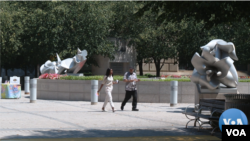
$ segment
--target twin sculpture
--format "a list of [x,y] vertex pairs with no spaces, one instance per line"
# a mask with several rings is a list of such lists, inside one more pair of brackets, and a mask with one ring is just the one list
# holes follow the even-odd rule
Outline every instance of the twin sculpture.
[[[194,70],[191,79],[191,81],[201,86],[201,88],[205,88],[213,90],[218,88],[222,83],[227,87],[232,88],[236,88],[238,83],[238,77],[237,72],[233,64],[234,60],[238,60],[236,55],[235,48],[234,44],[230,42],[226,42],[220,39],[216,39],[211,41],[206,45],[201,47],[202,52],[201,56],[197,53],[195,53],[191,61],[195,69]],[[78,49],[77,55],[72,58],[64,59],[66,60],[61,60],[57,53],[57,62],[52,62],[48,60],[46,63],[41,66],[40,70],[42,74],[47,73],[53,73],[62,74],[63,72],[72,73],[76,74],[83,66],[86,61],[87,51],[85,50],[82,51]]]
[[200,85],[202,89],[203,88],[213,90],[219,88],[220,84],[224,84],[222,86],[229,88],[236,88],[238,84],[238,77],[237,72],[233,64],[234,60],[238,60],[237,56],[236,55],[235,48],[234,44],[230,42],[226,42],[220,39],[216,39],[211,41],[207,44],[206,45],[201,47],[202,52],[201,56],[196,52],[191,60],[191,62],[194,67],[193,73],[191,77],[191,81],[195,83]]
[[76,74],[84,65],[86,61],[87,51],[85,50],[82,51],[78,49],[77,54],[77,55],[72,58],[64,59],[66,60],[61,60],[57,53],[57,62],[55,61],[51,62],[50,60],[46,61],[40,68],[41,74],[48,73],[58,74],[67,73],[71,73]]

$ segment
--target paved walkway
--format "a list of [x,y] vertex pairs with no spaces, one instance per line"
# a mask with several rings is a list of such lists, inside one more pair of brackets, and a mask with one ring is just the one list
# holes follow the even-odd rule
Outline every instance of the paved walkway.
[[108,112],[102,112],[101,109],[103,102],[99,102],[98,105],[90,105],[90,102],[76,101],[66,101],[44,100],[37,100],[36,103],[29,103],[29,95],[25,95],[23,94],[21,99],[0,99],[0,139],[4,140],[9,139],[25,139],[23,140],[31,139],[35,141],[46,138],[61,138],[57,140],[74,140],[79,141],[75,138],[87,138],[91,140],[100,140],[100,138],[110,140],[115,140],[119,137],[120,140],[132,140],[136,138],[139,140],[153,140],[163,140],[167,139],[177,140],[181,139],[188,140],[191,138],[198,140],[220,140],[221,132],[217,132],[214,137],[210,135],[210,130],[203,130],[199,132],[194,128],[185,129],[185,125],[188,120],[182,113],[186,106],[191,104],[180,104],[176,107],[170,107],[168,103],[138,103],[139,112],[131,111],[132,106],[129,102],[125,107],[124,111],[120,110],[120,103],[114,102],[117,110],[114,114],[111,110],[110,105],[107,105]]

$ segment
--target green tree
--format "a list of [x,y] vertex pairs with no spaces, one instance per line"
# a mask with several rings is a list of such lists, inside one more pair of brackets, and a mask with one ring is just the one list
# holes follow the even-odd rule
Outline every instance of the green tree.
[[174,43],[178,51],[178,61],[180,68],[184,67],[184,69],[193,69],[191,62],[191,58],[192,58],[195,52],[197,52],[201,53],[201,51],[200,47],[203,45],[207,44],[209,41],[208,37],[208,33],[209,31],[203,28],[204,26],[204,22],[197,22],[193,19],[195,18],[188,18],[184,19],[179,23],[174,24],[178,27],[178,30],[176,34],[178,34],[178,37]]
[[133,1],[129,1],[130,2],[113,2],[109,3],[112,5],[112,11],[114,12],[112,24],[110,28],[111,29],[110,36],[112,37],[116,37],[116,38],[125,40],[129,41],[129,46],[131,46],[136,47],[137,53],[137,57],[136,59],[139,66],[140,75],[143,75],[142,64],[142,60],[148,57],[144,54],[140,53],[141,52],[137,49],[143,46],[139,46],[140,43],[135,44],[134,40],[133,39],[137,38],[140,33],[142,33],[146,25],[145,25],[147,21],[141,18],[136,18],[134,14],[143,6],[142,3],[138,3]]
[[[156,76],[158,77],[160,76],[160,72],[166,60],[170,58],[175,58],[176,62],[177,60],[177,52],[176,48],[173,43],[174,43],[177,38],[177,30],[178,30],[174,24],[170,22],[167,24],[158,24],[156,21],[157,14],[156,16],[153,12],[149,12],[144,15],[145,16],[143,20],[147,21],[145,25],[146,25],[142,33],[140,33],[137,37],[133,39],[136,45],[136,49],[138,53],[139,54],[143,54],[141,58],[151,58],[154,62],[156,69]],[[162,64],[161,60],[164,60]]]
[[178,1],[172,2],[158,2],[150,1],[152,2],[146,1],[144,6],[137,13],[138,16],[142,16],[145,11],[153,10],[152,11],[160,14],[157,17],[158,22],[162,23],[165,21],[181,22],[182,19],[186,17],[191,18],[189,17],[194,17],[197,22],[205,21],[205,25],[204,27],[208,29],[211,28],[216,25],[221,24],[230,24],[234,22],[240,21],[242,18],[246,18],[246,22],[250,22],[250,17],[249,19],[250,12],[249,10],[250,2],[228,1],[219,2],[209,1],[201,1],[197,2],[185,1],[186,2],[181,1],[177,2]]
[[236,22],[229,24],[219,24],[216,26],[209,29],[204,28],[205,24],[204,22],[196,22],[194,18],[190,18],[188,19],[183,19],[181,23],[179,23],[179,27],[180,29],[178,34],[178,38],[174,44],[177,47],[179,55],[179,60],[180,66],[191,66],[191,62],[190,61],[195,52],[197,52],[201,53],[201,51],[200,47],[206,44],[210,41],[214,39],[222,39],[228,42],[232,42],[235,44],[236,50],[237,55],[240,61],[236,61],[235,64],[239,66],[240,65],[246,66],[250,61],[248,55],[249,57],[249,50],[248,45],[249,47],[250,43],[248,40],[250,28],[246,25],[248,24],[243,18],[242,21]]
[[[19,49],[23,47],[21,42],[20,40],[20,36],[23,32],[23,26],[21,23],[21,19],[24,18],[22,14],[23,14],[21,10],[17,10],[12,7],[7,3],[9,2],[0,2],[0,37],[1,35],[0,44],[0,59],[1,57],[0,66],[8,69],[8,68],[12,69],[15,67],[19,67],[23,64],[20,64],[18,60],[20,55]],[[1,75],[1,71],[0,69],[0,73]]]
[[[18,13],[22,18],[9,19],[14,23],[18,22],[20,25],[21,32],[18,36],[18,41],[21,45],[15,48],[20,55],[18,61],[11,60],[10,63],[13,67],[14,62],[19,62],[19,64],[29,64],[33,65],[42,64],[47,60],[56,58],[54,54],[59,53],[62,58],[71,57],[76,54],[77,48],[88,50],[88,59],[87,64],[91,64],[98,65],[95,60],[94,55],[100,55],[112,58],[114,57],[115,47],[107,38],[109,34],[109,29],[111,24],[112,12],[109,7],[111,7],[108,2],[81,2],[77,1],[71,2],[3,2],[11,9],[15,9],[14,12]],[[6,22],[7,18],[2,18],[3,22]],[[15,43],[16,46],[19,44]],[[5,28],[5,29],[10,34]]]
[[249,39],[250,33],[250,27],[248,26],[249,22],[248,24],[245,19],[243,19],[240,21],[229,24],[221,24],[211,29],[208,34],[209,34],[209,40],[216,38],[220,39],[224,39],[225,41],[229,41],[234,43],[236,49],[236,53],[239,59],[240,60],[233,63],[237,66],[245,66],[245,70],[247,66],[247,64],[250,64],[250,56],[249,58],[250,52],[250,47],[249,49],[250,43]]

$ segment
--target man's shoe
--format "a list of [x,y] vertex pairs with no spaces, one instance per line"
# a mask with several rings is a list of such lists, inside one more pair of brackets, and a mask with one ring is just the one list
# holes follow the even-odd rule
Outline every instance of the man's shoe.
[[122,105],[121,108],[122,112],[124,108]]
[[132,111],[139,111],[139,109],[132,109]]

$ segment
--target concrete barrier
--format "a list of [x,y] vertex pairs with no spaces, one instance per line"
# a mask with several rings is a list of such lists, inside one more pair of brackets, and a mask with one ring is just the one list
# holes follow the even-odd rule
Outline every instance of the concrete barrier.
[[[37,99],[57,100],[78,101],[91,101],[91,80],[59,80],[41,79],[37,79]],[[137,82],[138,102],[143,103],[170,103],[170,97],[171,89],[170,82],[145,81]],[[195,84],[191,82],[178,82],[178,103],[194,103],[195,97]],[[125,97],[125,82],[120,81],[118,84],[114,84],[113,90],[112,94],[114,102],[122,102]],[[239,87],[238,89],[240,93],[250,93],[250,83],[239,83]],[[98,98],[98,102],[104,102],[106,93],[104,89],[102,89]],[[99,80],[98,87],[99,88],[101,83]],[[131,99],[128,101],[132,101],[132,97]]]
[[[38,79],[38,99],[64,100],[88,101],[91,101],[89,93],[91,93],[91,81],[89,80],[82,81],[78,80],[56,80]],[[153,103],[169,103],[170,99],[170,94],[171,90],[170,86],[170,82],[158,82],[142,81],[137,83],[138,93],[138,102]],[[194,98],[195,88],[193,83],[189,82],[179,82],[178,93],[178,103],[187,103],[194,102]],[[114,102],[122,102],[125,96],[125,84],[123,81],[118,84],[114,84],[114,86],[112,94]],[[104,89],[102,89],[99,97],[99,101],[104,101],[106,95]],[[188,92],[183,94],[181,90]],[[183,83],[184,88],[185,89],[181,88]],[[186,89],[192,89],[190,90],[184,90]],[[129,100],[132,101],[132,98]]]

